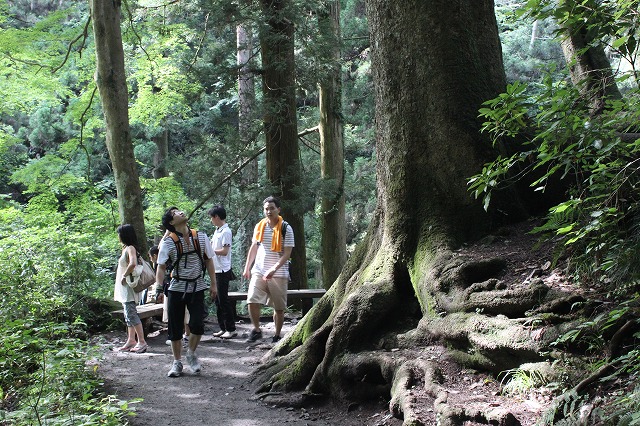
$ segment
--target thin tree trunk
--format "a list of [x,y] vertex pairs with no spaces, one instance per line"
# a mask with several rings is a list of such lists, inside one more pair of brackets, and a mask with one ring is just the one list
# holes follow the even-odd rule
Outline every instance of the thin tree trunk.
[[266,143],[267,177],[282,199],[283,205],[282,214],[293,228],[295,237],[295,247],[292,252],[290,273],[292,288],[307,288],[305,235],[303,217],[305,208],[299,200],[299,195],[301,178],[299,150],[297,132],[297,121],[295,91],[294,30],[293,20],[286,17],[289,4],[288,0],[261,0],[267,26],[260,35],[263,70],[264,116]]
[[165,128],[160,134],[156,135],[153,139],[157,150],[153,157],[154,166],[152,174],[155,179],[157,179],[168,176],[168,172],[167,170],[166,163],[168,156],[169,135],[169,131]]
[[250,142],[255,106],[255,86],[254,77],[250,66],[253,54],[253,36],[250,28],[246,24],[241,24],[236,27],[237,45],[238,86],[238,101],[239,125],[238,123],[239,136],[244,145]]
[[341,105],[342,100],[341,93],[342,88],[341,79],[340,52],[340,1],[333,1],[328,6],[328,10],[322,11],[319,20],[320,27],[330,49],[330,54],[326,61],[332,65],[331,71],[320,83],[320,98],[319,103],[320,121],[319,128],[321,147],[321,175],[323,182],[323,189],[321,193],[321,251],[323,286],[327,289],[331,286],[340,273],[347,259],[344,181],[344,151],[343,128]]
[[106,126],[106,143],[113,167],[121,223],[131,223],[136,231],[142,252],[146,255],[146,237],[138,172],[133,150],[128,117],[128,95],[124,65],[124,56],[120,26],[121,1],[112,1],[90,0],[90,8],[96,47],[96,67],[95,79],[100,93]]
[[[256,114],[255,78],[252,70],[254,43],[251,27],[245,23],[241,23],[236,27],[237,47],[238,87],[238,135],[243,147],[247,147],[254,142],[255,134],[254,130]],[[262,216],[258,210],[253,209],[246,217],[237,233],[240,242],[239,253],[247,253],[251,244],[254,225]],[[256,158],[247,165],[242,172],[242,188],[259,181],[258,159]]]
[[535,47],[535,43],[538,37],[538,32],[539,22],[536,18],[536,20],[534,20],[531,32],[531,34],[529,46],[529,51],[533,51],[534,47]]

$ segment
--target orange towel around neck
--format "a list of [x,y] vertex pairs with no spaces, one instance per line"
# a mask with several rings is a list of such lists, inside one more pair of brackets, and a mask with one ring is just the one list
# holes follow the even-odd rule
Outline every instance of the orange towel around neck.
[[[282,247],[283,243],[282,238],[282,226],[283,218],[280,216],[278,216],[278,221],[276,225],[272,230],[273,232],[271,244],[271,250],[275,252],[282,251]],[[260,221],[258,225],[254,236],[255,240],[261,242],[263,241],[264,233],[265,228],[268,222],[268,218],[265,218]]]

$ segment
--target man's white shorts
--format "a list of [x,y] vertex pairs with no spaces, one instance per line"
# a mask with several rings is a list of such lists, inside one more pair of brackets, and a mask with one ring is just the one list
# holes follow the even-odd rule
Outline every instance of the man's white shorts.
[[247,298],[247,303],[257,303],[270,306],[275,310],[283,310],[286,308],[287,300],[288,278],[278,277],[274,277],[265,281],[262,275],[253,273],[249,286]]

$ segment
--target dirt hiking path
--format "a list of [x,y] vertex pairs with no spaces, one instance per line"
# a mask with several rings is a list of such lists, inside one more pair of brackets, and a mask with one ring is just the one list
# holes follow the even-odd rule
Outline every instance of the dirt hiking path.
[[[171,348],[166,344],[166,327],[151,333],[147,339],[150,348],[144,355],[114,351],[124,343],[125,331],[103,335],[98,343],[105,349],[105,356],[99,366],[99,373],[104,379],[107,392],[122,400],[144,399],[135,405],[136,416],[130,418],[130,425],[136,426],[189,425],[274,426],[287,425],[332,426],[339,425],[394,426],[401,425],[403,421],[390,417],[385,401],[375,401],[367,406],[330,403],[302,408],[282,408],[270,407],[256,399],[255,386],[248,382],[249,375],[258,364],[261,357],[272,347],[273,323],[263,323],[263,338],[259,345],[244,343],[251,328],[247,323],[238,324],[238,338],[224,340],[211,336],[218,329],[217,324],[207,321],[205,332],[197,351],[203,370],[199,376],[191,374],[183,352],[184,376],[177,378],[166,377],[172,363]],[[287,319],[282,334],[287,333],[294,325]]]

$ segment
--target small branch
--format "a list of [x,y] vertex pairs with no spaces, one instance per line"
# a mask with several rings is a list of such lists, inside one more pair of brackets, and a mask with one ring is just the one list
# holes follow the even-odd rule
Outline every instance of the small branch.
[[81,46],[79,51],[81,52],[84,45],[84,40],[86,40],[88,34],[88,30],[91,20],[91,16],[90,14],[84,27],[83,32],[70,42],[68,46],[67,51],[63,60],[58,66],[52,69],[51,73],[54,74],[64,66],[68,59],[70,55],[73,46],[76,42],[82,38],[83,42]]
[[208,31],[208,22],[210,14],[208,12],[205,17],[204,30],[202,36],[199,41],[194,57],[188,68],[187,72],[189,72],[193,67],[198,59],[199,53],[202,47],[204,42],[204,38],[205,38]]
[[640,133],[617,133],[617,134],[623,142],[631,142],[640,139]]
[[319,130],[319,126],[314,126],[316,127],[309,128],[302,131],[298,133],[298,137],[300,138],[306,135],[320,131]]
[[188,217],[190,219],[193,214],[198,210],[214,195],[217,190],[239,172],[252,161],[256,158],[261,154],[266,151],[266,146],[261,148],[255,153],[250,157],[245,160],[241,165],[237,167],[208,192],[204,199],[195,207]]

